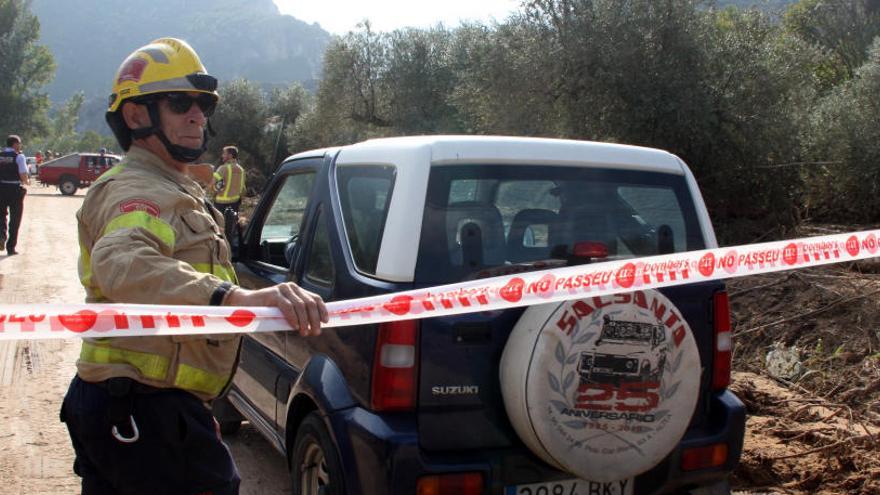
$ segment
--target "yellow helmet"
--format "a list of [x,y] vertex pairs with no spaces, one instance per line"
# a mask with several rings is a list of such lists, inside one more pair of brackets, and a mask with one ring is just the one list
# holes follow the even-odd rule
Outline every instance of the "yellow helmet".
[[[184,41],[174,38],[161,38],[137,49],[126,58],[117,71],[114,79],[107,112],[105,116],[108,123],[122,148],[127,151],[131,144],[133,138],[137,139],[156,134],[174,158],[183,162],[194,162],[207,148],[208,130],[204,131],[203,147],[196,149],[186,148],[170,143],[159,127],[159,119],[157,101],[148,97],[152,95],[171,92],[195,92],[209,94],[216,100],[220,100],[217,90],[217,79],[209,74],[192,47]],[[151,126],[137,129],[130,129],[126,124],[119,110],[128,99],[146,105],[150,112]]]
[[108,112],[115,112],[125,100],[145,95],[166,92],[192,91],[206,93],[219,97],[216,91],[217,79],[208,74],[199,57],[190,45],[182,40],[171,38],[160,38],[136,50],[125,59],[117,71],[113,83]]

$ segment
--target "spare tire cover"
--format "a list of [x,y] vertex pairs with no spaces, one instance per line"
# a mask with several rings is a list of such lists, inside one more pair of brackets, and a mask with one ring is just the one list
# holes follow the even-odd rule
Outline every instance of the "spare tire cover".
[[670,301],[658,291],[647,290],[529,307],[516,325],[503,352],[500,369],[502,391],[507,413],[517,433],[531,450],[547,462],[584,479],[605,482],[630,478],[655,466],[676,447],[687,429],[699,395],[700,357],[690,327]]

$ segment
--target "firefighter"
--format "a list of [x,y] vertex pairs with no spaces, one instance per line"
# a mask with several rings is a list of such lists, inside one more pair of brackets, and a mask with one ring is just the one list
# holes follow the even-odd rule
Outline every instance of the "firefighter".
[[[197,160],[207,146],[207,121],[218,103],[217,80],[208,73],[195,52],[185,41],[164,37],[138,49],[125,59],[115,75],[106,119],[127,157],[99,178],[89,190],[77,215],[80,245],[79,274],[89,302],[201,305],[276,306],[302,335],[317,335],[328,314],[320,297],[289,282],[258,290],[240,289],[230,261],[229,247],[220,227],[221,214],[207,202],[202,189],[185,173],[188,164]],[[76,455],[73,469],[82,479],[82,494],[238,494],[239,475],[208,404],[226,391],[237,364],[240,340],[237,335],[191,335],[185,336],[83,339],[77,370],[62,405],[61,418],[68,428]]]
[[245,171],[238,162],[238,149],[234,146],[224,146],[221,157],[222,164],[214,174],[216,194],[214,198],[215,206],[222,212],[227,208],[231,208],[237,213],[240,207],[242,195],[245,190]]

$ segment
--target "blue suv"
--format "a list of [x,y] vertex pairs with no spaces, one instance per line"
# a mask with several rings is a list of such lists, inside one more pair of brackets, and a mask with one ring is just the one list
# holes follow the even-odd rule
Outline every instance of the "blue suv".
[[[697,493],[729,493],[728,477],[741,455],[745,424],[744,406],[728,389],[731,361],[728,299],[722,282],[709,282],[602,297],[591,297],[588,288],[608,283],[600,277],[549,278],[546,283],[505,287],[511,291],[582,290],[583,297],[570,302],[326,329],[321,337],[305,339],[292,332],[251,334],[243,339],[239,366],[228,395],[214,404],[223,432],[233,433],[245,418],[289,461],[293,494],[554,495]],[[297,154],[286,159],[271,180],[244,231],[232,234],[236,272],[243,287],[259,288],[291,280],[331,301],[418,289],[494,276],[718,247],[695,177],[679,158],[661,150],[602,143],[529,138],[432,136],[382,139]],[[449,298],[448,304],[468,305],[467,297]]]

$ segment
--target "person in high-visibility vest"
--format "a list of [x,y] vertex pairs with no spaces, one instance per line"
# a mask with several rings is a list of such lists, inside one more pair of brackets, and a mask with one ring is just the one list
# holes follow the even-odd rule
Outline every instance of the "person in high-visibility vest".
[[245,171],[238,162],[238,149],[234,146],[225,146],[222,151],[221,159],[223,163],[214,173],[215,185],[215,192],[214,203],[218,210],[222,212],[227,208],[231,208],[238,213],[241,202],[241,197],[245,190],[246,181],[245,176]]
[[[255,290],[239,288],[219,212],[209,204],[203,189],[187,174],[187,167],[201,156],[206,148],[208,121],[218,103],[217,80],[207,72],[195,51],[183,40],[162,37],[127,56],[115,75],[106,119],[126,155],[123,161],[99,177],[90,187],[77,215],[80,250],[79,275],[89,303],[112,303],[251,306],[277,306],[288,323],[305,336],[319,334],[328,314],[321,297],[289,282]],[[208,404],[227,391],[238,363],[241,338],[237,334],[84,339],[73,379],[62,404],[61,419],[67,425],[75,453],[74,470],[82,479],[82,494],[202,494],[227,495],[239,493],[240,477]]]

